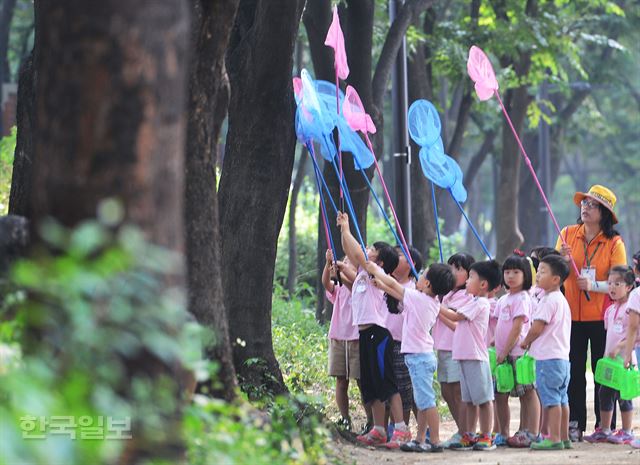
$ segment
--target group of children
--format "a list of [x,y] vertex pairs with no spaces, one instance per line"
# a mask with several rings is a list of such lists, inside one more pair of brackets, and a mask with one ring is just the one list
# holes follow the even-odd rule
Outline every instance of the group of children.
[[[513,254],[501,266],[494,260],[476,262],[469,254],[454,254],[446,264],[431,264],[415,281],[411,266],[401,249],[378,241],[364,251],[350,232],[348,214],[338,213],[338,222],[346,258],[336,261],[329,250],[321,280],[334,307],[329,334],[329,375],[336,377],[336,400],[341,415],[340,426],[350,429],[348,389],[350,379],[357,381],[367,416],[367,427],[356,439],[362,444],[419,452],[441,452],[446,448],[454,450],[494,450],[496,446],[529,447],[535,450],[571,449],[568,433],[569,411],[567,391],[570,375],[571,311],[560,287],[569,274],[568,262],[554,249],[538,248],[528,257]],[[629,364],[632,349],[640,343],[640,294],[634,288],[633,269],[616,266],[609,275],[610,296],[614,303],[607,312],[607,356],[622,355]],[[536,359],[536,386],[516,384],[511,393],[497,393],[490,365],[488,348],[494,346],[498,362],[515,363],[526,351]],[[600,430],[586,440],[628,443],[633,439],[631,432],[632,404],[620,399],[617,391],[602,387],[600,394],[603,424],[618,400],[623,418],[623,432]],[[446,441],[440,441],[439,418],[433,382],[436,375],[444,399],[459,430]],[[510,435],[509,395],[520,400],[520,427],[514,435]],[[415,270],[422,270],[420,253],[411,247],[409,251]],[[417,419],[417,433],[413,438],[408,426],[412,409]],[[507,292],[497,300],[496,295],[504,288]]]

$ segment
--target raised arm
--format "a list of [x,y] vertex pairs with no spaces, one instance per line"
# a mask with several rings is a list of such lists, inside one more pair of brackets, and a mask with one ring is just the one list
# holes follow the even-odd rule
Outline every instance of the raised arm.
[[333,255],[331,249],[328,249],[325,254],[326,260],[322,275],[322,283],[326,291],[332,294],[335,288],[335,285],[331,279],[331,269],[333,261]]
[[372,262],[366,262],[365,268],[369,274],[373,275],[375,279],[375,286],[401,302],[404,298],[404,294],[405,290],[403,286],[398,283],[394,278],[384,273],[377,265]]
[[337,218],[337,225],[341,230],[341,240],[343,249],[348,258],[356,267],[364,267],[367,260],[366,259],[365,255],[357,241],[351,233],[349,223],[348,213],[340,212]]

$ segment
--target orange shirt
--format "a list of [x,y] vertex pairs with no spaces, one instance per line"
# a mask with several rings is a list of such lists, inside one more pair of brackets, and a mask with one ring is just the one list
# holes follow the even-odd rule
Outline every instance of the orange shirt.
[[[610,239],[606,238],[601,231],[589,244],[586,240],[584,230],[584,225],[572,225],[562,229],[562,236],[571,248],[572,254],[579,271],[587,267],[588,262],[591,268],[595,268],[596,281],[607,281],[609,270],[614,266],[627,264],[625,246],[620,236],[615,236]],[[591,291],[589,295],[591,300],[587,302],[584,291],[579,290],[574,269],[570,265],[570,276],[564,281],[565,296],[570,305],[573,321],[597,321],[603,319],[603,306],[606,294]],[[562,242],[559,237],[556,244],[557,251],[561,249]]]

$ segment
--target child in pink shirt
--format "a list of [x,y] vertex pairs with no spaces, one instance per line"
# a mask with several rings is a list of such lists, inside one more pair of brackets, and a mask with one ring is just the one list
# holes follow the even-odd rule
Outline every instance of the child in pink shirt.
[[529,350],[530,355],[536,359],[536,385],[541,404],[545,411],[545,420],[548,427],[549,437],[539,442],[532,442],[530,448],[536,450],[559,450],[572,447],[569,438],[569,409],[567,392],[570,376],[570,366],[569,359],[571,328],[571,313],[567,300],[560,291],[560,287],[569,274],[569,266],[563,257],[556,255],[548,255],[541,259],[536,276],[537,284],[545,292],[540,302],[533,311],[531,328],[521,345],[522,349]]
[[[506,362],[512,364],[514,370],[517,359],[525,352],[520,346],[530,327],[531,305],[531,299],[529,292],[532,285],[532,266],[526,258],[514,254],[507,258],[503,265],[503,285],[509,292],[500,298],[495,310],[495,315],[498,319],[495,336],[495,344],[497,360],[497,365]],[[533,384],[524,385],[516,384],[510,393],[502,393],[496,392],[495,406],[499,423],[499,436],[495,437],[497,445],[505,445],[504,442],[511,447],[529,447],[532,441],[537,438],[540,415],[540,409],[538,400]],[[520,428],[513,437],[509,437],[510,412],[509,405],[509,395],[520,398]]]
[[350,432],[351,426],[351,421],[349,413],[349,400],[348,395],[349,379],[359,380],[360,376],[358,330],[352,321],[351,294],[351,286],[356,275],[356,270],[348,264],[348,260],[334,262],[339,271],[342,283],[337,282],[332,251],[329,248],[326,252],[326,262],[322,276],[322,282],[326,292],[326,297],[333,305],[333,311],[328,335],[329,341],[329,375],[336,378],[335,397],[341,416],[338,422],[338,426]]
[[[606,332],[605,357],[615,358],[623,347],[629,324],[628,298],[634,287],[635,276],[632,268],[627,266],[614,266],[609,273],[608,280],[609,296],[614,303],[606,309],[604,321]],[[628,444],[635,439],[632,432],[633,405],[631,400],[624,400],[620,398],[620,391],[601,385],[599,391],[599,399],[601,420],[600,424],[605,426],[596,428],[595,432],[588,436],[583,437],[585,441],[593,443],[600,442],[607,442],[617,444]],[[622,418],[622,429],[612,433],[610,427],[616,402],[617,400]]]
[[465,432],[459,442],[450,445],[450,448],[458,450],[494,450],[496,446],[493,442],[491,434],[493,415],[492,405],[494,397],[493,384],[485,340],[489,319],[490,303],[487,297],[490,291],[499,285],[501,278],[500,265],[494,260],[477,262],[471,266],[467,284],[467,292],[474,296],[473,300],[460,308],[455,312],[446,308],[441,308],[440,318],[446,318],[455,327],[453,345],[453,359],[460,363],[461,377],[461,396],[468,412],[479,406],[480,436],[474,437],[475,426],[470,419],[473,415],[467,415],[464,425]]
[[[461,428],[466,418],[465,405],[461,402],[460,379],[460,370],[459,363],[452,358],[453,333],[454,325],[448,326],[448,320],[438,319],[433,329],[434,346],[437,352],[438,364],[437,377],[441,387],[441,393],[458,428],[457,432],[444,443],[446,447],[459,441],[465,430]],[[471,265],[475,262],[475,258],[466,253],[456,253],[449,258],[447,263],[451,266],[456,280],[455,288],[442,298],[442,306],[454,311],[471,301],[473,297],[466,292],[466,283]]]
[[[414,289],[403,286],[395,280],[381,272],[374,266],[369,265],[366,269],[374,275],[378,287],[401,302],[402,314],[404,320],[401,350],[408,368],[413,386],[413,393],[418,412],[417,418],[418,428],[416,439],[400,445],[401,450],[417,452],[443,452],[439,437],[439,420],[433,383],[437,363],[433,350],[434,342],[430,334],[437,317],[440,305],[436,297],[444,295],[452,289],[455,279],[449,266],[441,264],[433,264],[426,272],[421,275]],[[426,443],[426,428],[428,424],[430,432],[430,443]]]

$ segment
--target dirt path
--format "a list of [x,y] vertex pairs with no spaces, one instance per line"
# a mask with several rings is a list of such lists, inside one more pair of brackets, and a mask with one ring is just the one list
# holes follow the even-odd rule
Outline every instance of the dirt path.
[[[630,464],[640,465],[640,449],[633,449],[629,446],[622,446],[603,444],[575,443],[573,450],[559,451],[534,451],[523,449],[500,448],[494,451],[482,452],[475,451],[467,452],[446,451],[440,454],[416,453],[383,450],[355,445],[339,437],[334,443],[336,459],[333,463],[343,465],[371,465],[382,464],[405,465],[460,465],[481,463],[485,464],[508,465],[568,464],[591,465],[611,464],[622,465]],[[511,399],[511,433],[518,429],[519,415],[519,402],[515,399]],[[455,423],[451,420],[441,422],[441,438],[445,439],[455,432]],[[634,419],[635,433],[640,436],[640,397],[634,400]],[[593,405],[593,379],[588,382],[588,405]],[[589,433],[595,422],[595,417],[590,410],[587,428]],[[415,423],[411,429],[415,434]],[[618,413],[618,424],[621,419]]]

